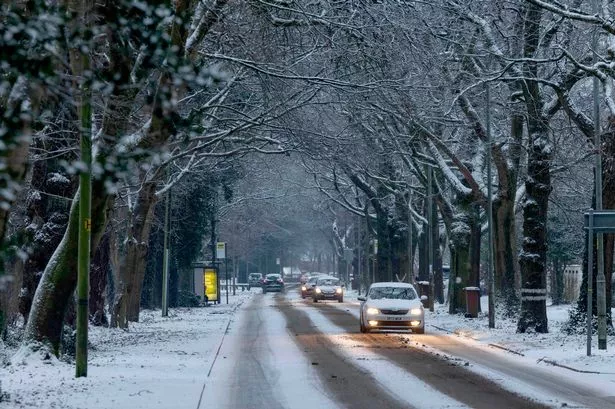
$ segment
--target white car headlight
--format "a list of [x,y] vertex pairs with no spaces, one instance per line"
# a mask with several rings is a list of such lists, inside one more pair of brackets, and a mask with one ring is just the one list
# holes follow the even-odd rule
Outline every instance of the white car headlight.
[[315,291],[316,293],[320,294],[322,292],[320,288],[316,288]]
[[306,291],[308,289],[304,286],[300,289],[302,289],[302,291]]
[[369,309],[368,307],[366,313],[369,315],[375,315],[380,314],[380,313],[379,309],[370,307]]
[[423,309],[421,308],[414,308],[410,310],[410,314],[413,315],[419,315],[423,313]]
[[336,291],[336,293],[341,294],[342,292],[342,288],[337,288]]

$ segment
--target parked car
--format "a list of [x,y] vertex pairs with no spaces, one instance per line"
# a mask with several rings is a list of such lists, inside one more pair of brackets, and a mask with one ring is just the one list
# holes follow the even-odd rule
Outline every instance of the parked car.
[[341,303],[343,300],[343,289],[338,278],[332,277],[319,277],[316,282],[316,283],[312,292],[312,298],[313,302],[317,302],[321,300],[331,299],[336,300]]
[[263,278],[261,273],[250,273],[248,277],[248,290],[252,287],[261,287],[262,285],[262,278]]
[[280,274],[268,274],[263,281],[262,287],[263,293],[275,291],[281,292],[284,291],[284,282]]
[[313,289],[318,279],[318,276],[312,276],[307,279],[307,280],[305,284],[301,286],[301,297],[304,299],[311,296],[312,294]]
[[372,283],[369,288],[366,297],[357,297],[362,303],[360,309],[360,331],[363,333],[382,330],[410,330],[414,333],[423,334],[425,329],[424,314],[424,308],[414,287],[409,283],[386,282]]

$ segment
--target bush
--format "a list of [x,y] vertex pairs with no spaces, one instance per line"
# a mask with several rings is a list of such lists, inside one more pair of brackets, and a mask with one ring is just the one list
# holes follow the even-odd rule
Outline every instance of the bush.
[[200,306],[199,297],[193,293],[189,291],[179,291],[178,296],[178,307],[196,307]]

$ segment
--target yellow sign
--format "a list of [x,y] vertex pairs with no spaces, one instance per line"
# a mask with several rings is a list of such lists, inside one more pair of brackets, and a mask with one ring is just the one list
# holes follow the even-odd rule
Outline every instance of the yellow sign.
[[205,268],[203,274],[204,292],[207,297],[209,302],[218,301],[218,283],[217,270],[209,268]]

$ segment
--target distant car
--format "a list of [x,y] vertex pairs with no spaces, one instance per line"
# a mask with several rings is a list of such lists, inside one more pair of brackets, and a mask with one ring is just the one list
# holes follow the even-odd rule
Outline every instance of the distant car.
[[304,299],[311,296],[312,294],[313,289],[318,279],[318,276],[312,276],[307,279],[307,280],[305,284],[301,286],[301,297]]
[[312,298],[313,302],[317,302],[321,300],[331,299],[336,300],[341,303],[343,300],[343,289],[338,278],[332,277],[319,277],[316,282],[316,283],[312,292]]
[[262,283],[262,278],[263,278],[261,273],[250,273],[248,277],[248,290],[252,287],[261,287]]
[[300,282],[302,285],[306,284],[309,278],[309,274],[307,273],[303,273],[300,277]]
[[281,292],[284,291],[284,282],[280,274],[268,274],[263,281],[262,286],[263,293],[275,291]]
[[369,288],[366,297],[358,297],[358,300],[362,302],[360,309],[360,331],[363,333],[382,330],[410,330],[414,333],[423,334],[425,329],[424,313],[424,309],[415,289],[412,285],[407,283],[387,282],[381,282],[379,283],[373,283]]

